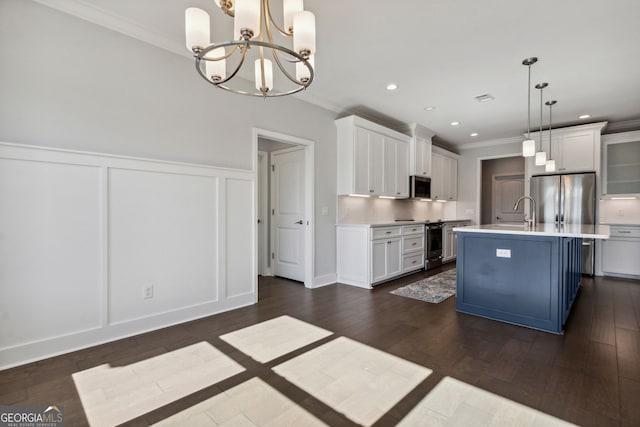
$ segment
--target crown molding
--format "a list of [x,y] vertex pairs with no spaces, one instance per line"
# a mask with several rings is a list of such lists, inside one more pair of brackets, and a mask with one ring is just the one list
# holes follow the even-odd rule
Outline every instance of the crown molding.
[[54,9],[122,34],[139,40],[162,49],[191,59],[192,55],[187,52],[186,47],[167,38],[142,27],[138,24],[122,16],[98,7],[86,0],[32,0],[35,2]]
[[638,119],[616,122],[610,122],[607,127],[605,134],[624,132],[629,131],[640,130],[640,118]]
[[461,145],[457,145],[456,148],[461,151],[487,147],[494,146],[510,144],[520,142],[524,140],[520,135],[515,137],[510,137],[497,139],[478,142],[469,143]]

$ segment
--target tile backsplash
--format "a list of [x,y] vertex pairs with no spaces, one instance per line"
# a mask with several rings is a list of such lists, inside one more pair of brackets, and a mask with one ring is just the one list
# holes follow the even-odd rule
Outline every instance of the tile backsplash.
[[599,204],[599,222],[602,224],[640,224],[640,199],[630,200],[618,200],[602,199]]
[[338,196],[338,223],[342,224],[357,223],[365,223],[411,219],[418,220],[455,219],[455,202],[439,203],[441,202],[428,202],[413,200],[401,200],[344,196]]

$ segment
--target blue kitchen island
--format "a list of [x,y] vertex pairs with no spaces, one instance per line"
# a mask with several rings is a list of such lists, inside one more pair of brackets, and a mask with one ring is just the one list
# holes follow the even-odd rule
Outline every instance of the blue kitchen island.
[[582,276],[582,238],[605,239],[609,237],[609,226],[575,225],[566,225],[559,227],[553,224],[540,224],[532,228],[517,224],[494,224],[453,228],[457,235],[457,284],[456,307],[457,311],[558,334],[563,334],[563,328],[579,289]]

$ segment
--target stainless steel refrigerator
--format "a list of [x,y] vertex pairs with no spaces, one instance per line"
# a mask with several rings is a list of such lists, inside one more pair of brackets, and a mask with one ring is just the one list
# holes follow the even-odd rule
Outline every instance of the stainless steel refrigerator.
[[[573,224],[595,224],[596,200],[596,179],[595,172],[587,172],[585,173],[549,175],[538,175],[532,176],[530,184],[530,196],[536,200],[536,215],[538,223]],[[594,275],[594,255],[595,247],[593,239],[583,239],[583,274]]]

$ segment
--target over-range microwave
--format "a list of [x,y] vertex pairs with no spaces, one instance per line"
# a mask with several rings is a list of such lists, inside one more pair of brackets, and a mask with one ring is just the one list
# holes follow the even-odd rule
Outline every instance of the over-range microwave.
[[411,198],[426,199],[431,199],[431,179],[427,177],[419,176],[415,176],[410,176],[410,181],[409,185]]

